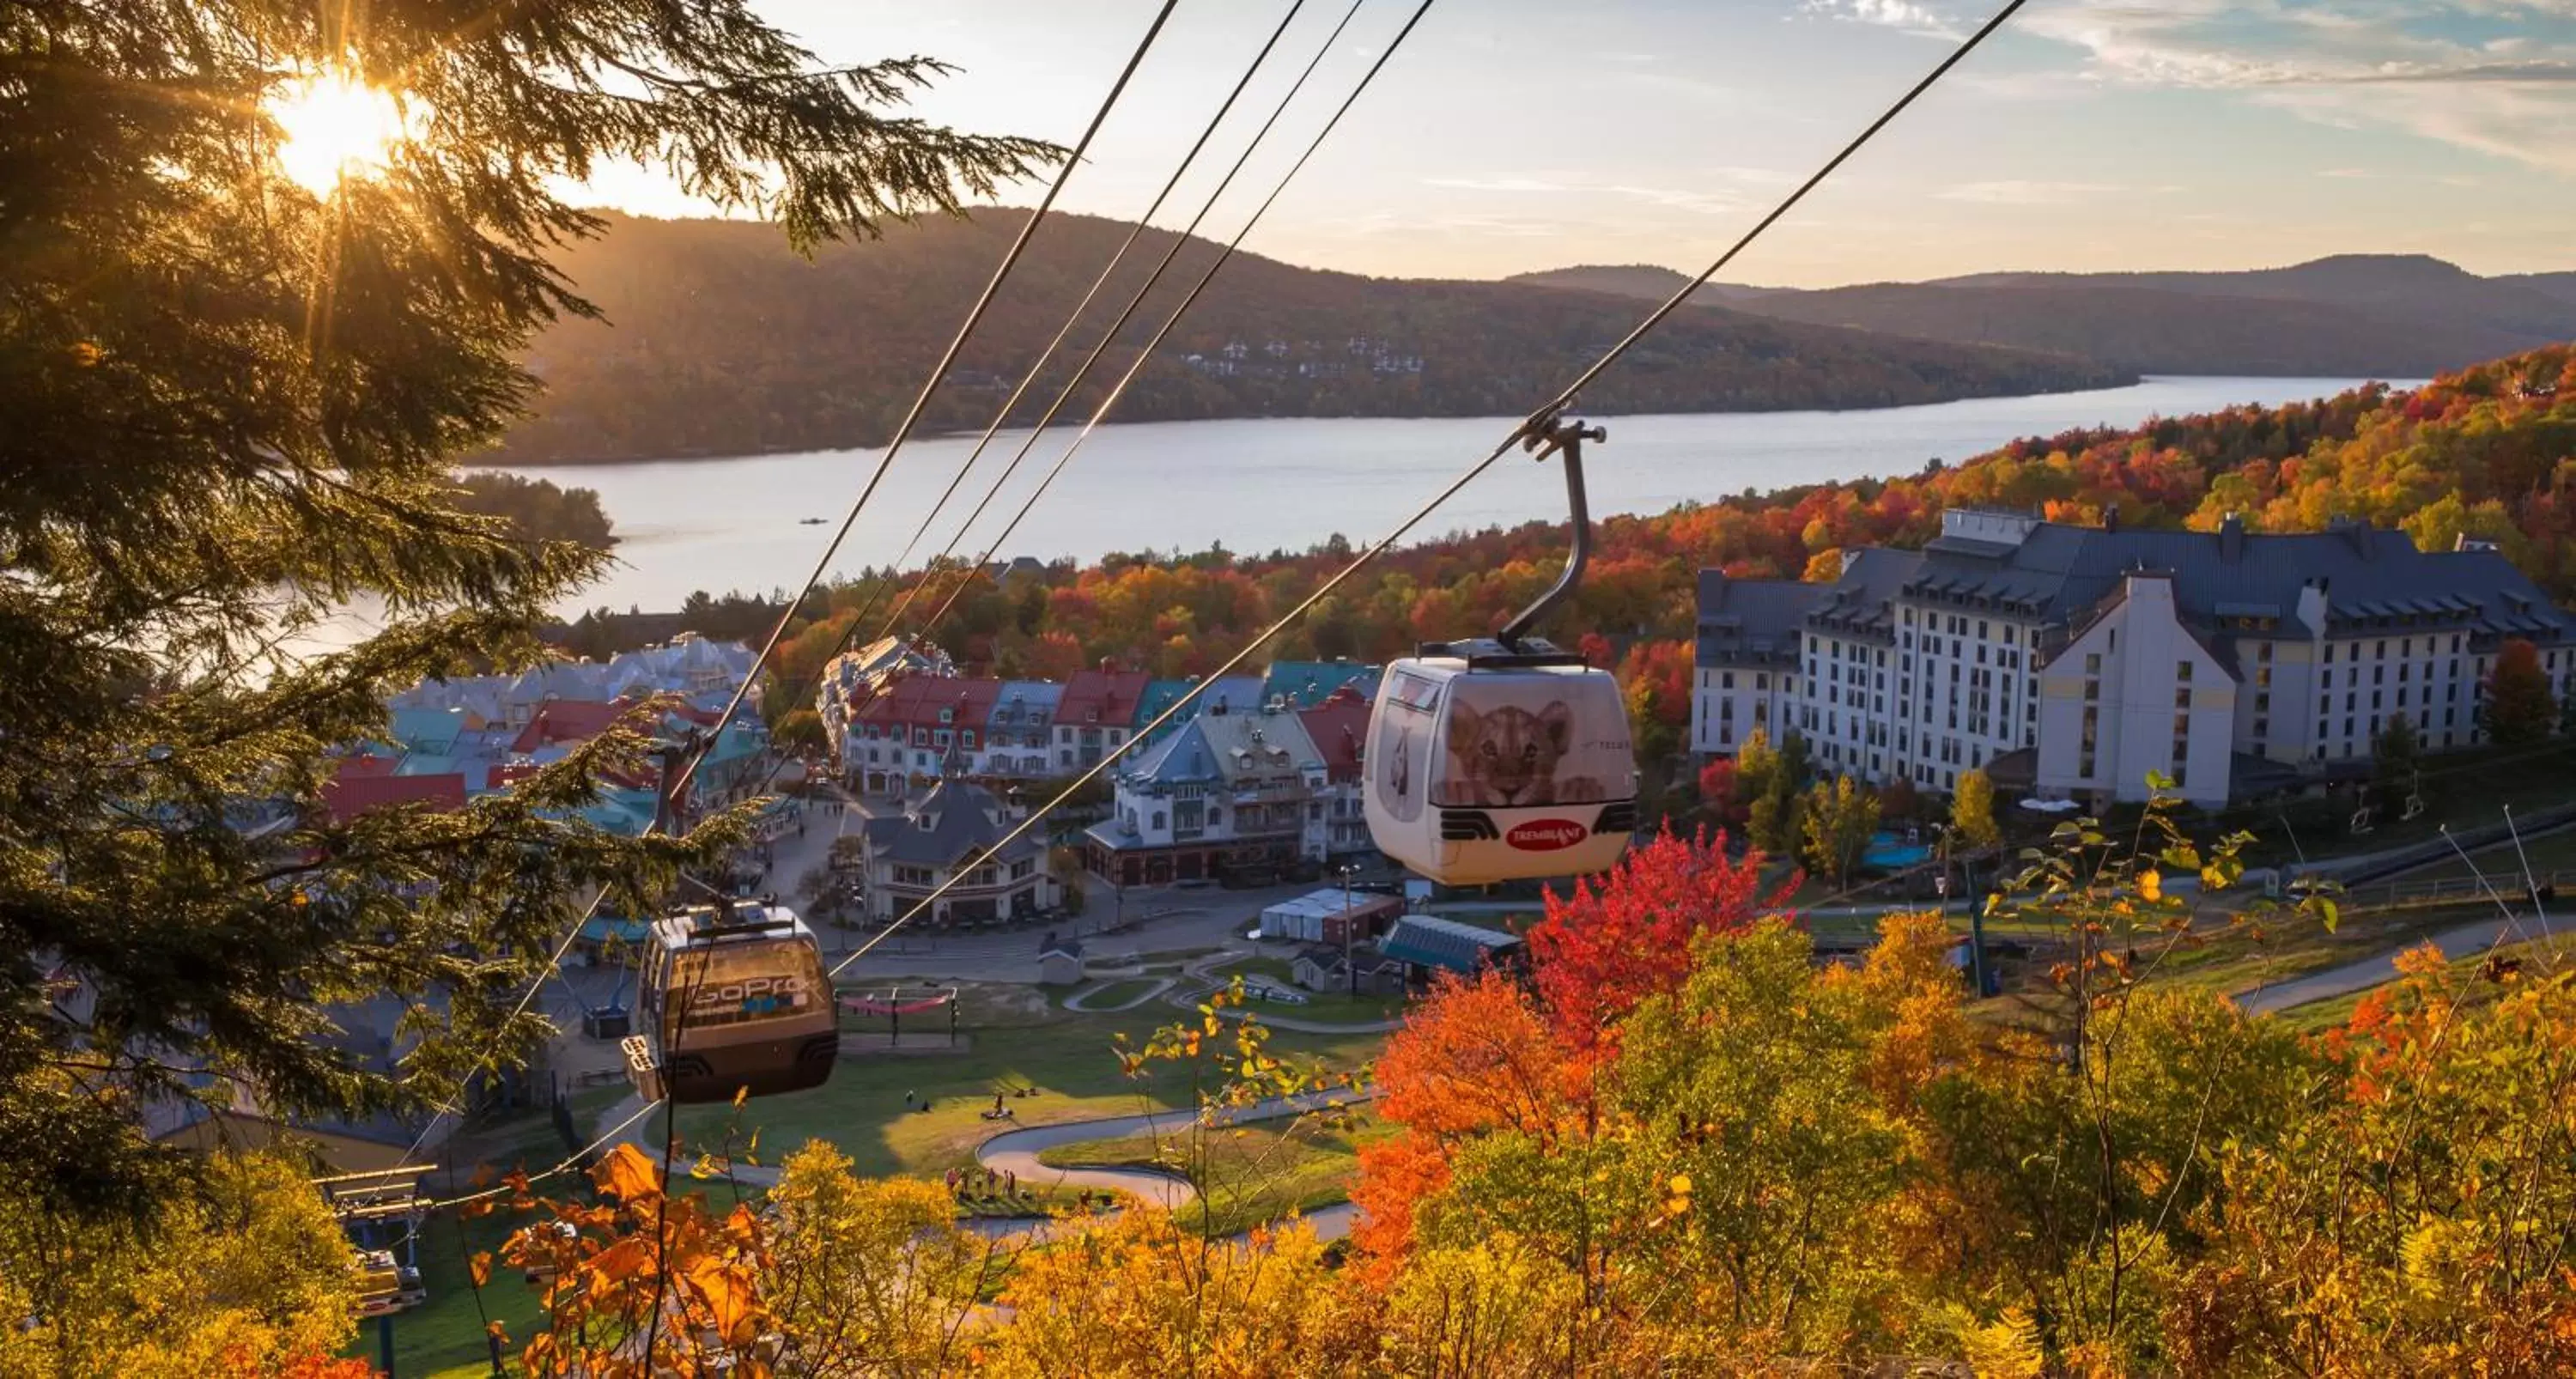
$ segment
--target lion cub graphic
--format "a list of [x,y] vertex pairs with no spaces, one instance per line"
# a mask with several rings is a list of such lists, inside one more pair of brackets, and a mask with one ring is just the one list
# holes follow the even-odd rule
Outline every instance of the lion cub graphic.
[[1497,708],[1480,715],[1463,703],[1452,707],[1447,745],[1454,761],[1446,785],[1453,805],[1511,807],[1605,801],[1609,797],[1601,780],[1580,776],[1558,779],[1556,772],[1569,747],[1573,716],[1564,701],[1553,701],[1535,713],[1516,707]]

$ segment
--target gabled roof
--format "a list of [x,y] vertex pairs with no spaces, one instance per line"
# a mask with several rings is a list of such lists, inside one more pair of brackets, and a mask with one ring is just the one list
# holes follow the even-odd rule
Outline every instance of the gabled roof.
[[988,723],[1003,728],[1024,728],[1043,727],[1051,722],[1064,692],[1065,686],[1054,682],[1019,680],[1001,682]]
[[[1012,827],[995,797],[983,787],[959,781],[943,781],[915,804],[868,815],[860,826],[871,856],[902,864],[938,868],[951,868],[971,851],[992,851]],[[1003,860],[1013,861],[1043,852],[1044,844],[1034,834],[1022,836],[995,854]]]
[[[1155,736],[1168,735],[1197,714],[1224,709],[1241,712],[1256,709],[1262,705],[1263,680],[1252,676],[1228,676],[1211,683]],[[1198,678],[1151,680],[1139,700],[1134,720],[1140,728],[1164,713],[1199,684]]]
[[1125,777],[1130,780],[1166,783],[1225,782],[1326,769],[1326,763],[1295,712],[1261,710],[1257,712],[1204,713],[1195,718],[1170,737],[1149,749]]
[[1056,720],[1059,726],[1132,728],[1138,721],[1137,710],[1150,681],[1143,673],[1084,671],[1074,675],[1067,681],[1057,709]]
[[547,744],[585,741],[605,731],[633,706],[613,701],[558,699],[540,704],[513,744],[514,751],[531,754]]
[[[855,722],[909,727],[985,729],[1003,692],[1004,681],[933,675],[910,675],[896,681],[852,715]],[[940,718],[943,709],[951,714],[945,722]]]
[[345,822],[372,810],[417,804],[442,812],[463,809],[468,796],[463,775],[455,773],[412,775],[352,774],[344,772],[322,787],[321,797],[327,811],[334,821]]
[[1360,780],[1363,770],[1363,752],[1372,707],[1353,687],[1345,686],[1320,704],[1297,715],[1307,737],[1324,761],[1329,780],[1344,783]]

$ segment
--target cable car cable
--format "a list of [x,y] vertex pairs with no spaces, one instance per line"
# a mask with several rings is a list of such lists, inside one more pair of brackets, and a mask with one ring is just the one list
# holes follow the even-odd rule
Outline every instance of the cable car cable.
[[[886,586],[912,554],[1015,409],[1140,240],[1145,230],[1208,144],[1307,3],[1295,0],[1144,212],[1136,220],[1123,241],[1069,313],[1064,322],[995,413],[942,492],[888,568],[888,579],[876,582],[852,622],[865,623]],[[909,592],[902,601],[907,606],[913,599]]]
[[[873,635],[864,645],[874,645],[892,632],[906,610],[913,605],[921,593],[935,579],[939,563],[950,555],[988,508],[1031,451],[1048,426],[1068,402],[1115,339],[1117,334],[1141,307],[1150,291],[1159,284],[1180,253],[1189,244],[1189,238],[1212,211],[1221,197],[1288,108],[1325,57],[1329,55],[1335,43],[1362,6],[1365,0],[1353,0],[1352,4],[1330,35],[1291,86],[1214,191],[1209,195],[1199,212],[1176,237],[1173,244],[1142,286],[1093,348],[1073,376],[1062,388],[1008,463],[988,488],[976,506],[938,554],[924,568]],[[852,645],[865,612],[872,608],[877,594],[873,590],[867,604],[861,609],[861,617],[855,618],[844,630],[832,650],[823,660],[822,665],[826,665]],[[931,619],[925,622],[923,636],[927,635],[928,629],[935,626],[954,599],[953,593],[950,598]],[[1193,289],[1189,297],[1172,316],[1176,322],[1180,311],[1185,311],[1191,300],[1195,300],[1198,290],[1205,287],[1207,279],[1203,277],[1198,288]],[[810,693],[813,688],[818,687],[823,673],[819,664],[803,693]],[[1252,226],[1248,222],[1236,237],[1237,244]],[[1140,361],[1149,355],[1154,346],[1149,343],[1139,357]],[[1154,338],[1157,343],[1171,327],[1167,324]],[[1056,466],[1058,473],[1070,457],[1069,453]],[[794,703],[802,702],[803,692],[787,702]],[[889,571],[888,579],[899,577],[895,571]],[[1221,256],[1215,267],[1221,267],[1226,258]],[[1099,417],[1096,412],[1091,423],[1096,425]],[[1233,246],[1226,247],[1226,255],[1230,256]],[[1207,276],[1212,277],[1216,269],[1212,266]],[[1365,78],[1360,86],[1363,90],[1367,83]],[[1375,71],[1373,67],[1369,76],[1374,77]],[[1043,484],[1037,492],[1044,493]],[[1330,132],[1331,126],[1327,124],[1326,133]],[[1014,528],[1020,518],[1014,518]],[[1414,18],[1419,19],[1420,14],[1418,10]],[[1314,151],[1310,145],[1308,156]],[[991,558],[988,551],[984,559]],[[1279,193],[1274,190],[1272,199]],[[1284,177],[1280,186],[1286,185]],[[1025,516],[1025,506],[1020,516]],[[1301,157],[1299,167],[1305,161]],[[1317,144],[1322,140],[1319,134]],[[1255,222],[1260,218],[1256,213]],[[1338,112],[1334,118],[1338,122]]]
[[[1165,0],[1042,199],[1025,222],[924,383],[864,485],[810,573],[784,607],[751,666],[711,730],[709,746],[731,721],[782,639],[806,595],[825,578],[831,564],[894,459],[917,426],[930,401],[1021,258],[1041,221],[1052,207],[1175,9],[1179,0]],[[682,772],[678,789],[685,790],[705,752],[700,751]]]
[[[1526,438],[1535,441],[1585,383],[1592,381],[1732,260],[2021,9],[2027,0],[2010,1],[1727,249],[1689,285],[1660,306],[1549,403],[1526,417],[1500,444],[1441,489],[1386,536],[1376,541],[1221,665],[1186,690],[1174,703],[1083,773],[994,845],[995,852],[1027,833],[1129,751],[1147,739],[1309,609],[1394,544]],[[964,878],[959,872],[830,969],[836,976],[942,897]],[[1557,442],[1548,440],[1540,457],[1553,450]]]
[[[676,791],[684,792],[707,752],[740,709],[806,595],[822,578],[899,450],[919,423],[928,403],[1021,258],[1038,225],[1062,191],[1177,6],[1178,0],[1165,0],[1031,216],[1021,228],[925,382],[871,474],[796,596],[791,598],[711,730],[681,771]],[[596,913],[604,888],[590,900],[581,920],[570,926],[541,972],[500,1025],[505,1026],[526,1013],[550,973],[556,972],[584,926]],[[407,1166],[440,1122],[456,1112],[453,1104],[440,1107],[406,1152],[401,1163]],[[490,1064],[488,1053],[475,1067],[478,1073]]]
[[[1195,215],[1047,409],[970,514],[879,629],[878,639],[888,634],[919,595],[937,579],[938,564],[956,549],[1043,437],[1046,430],[1103,359],[1119,333],[1138,312],[1280,120],[1367,1],[1355,0]],[[1001,534],[968,570],[957,590],[965,588],[1043,493],[1162,342],[1374,78],[1377,68],[1372,67],[1319,133],[1136,356],[1126,374],[1095,409],[1071,445]],[[954,590],[924,625],[926,636],[957,598]],[[1426,0],[1405,27],[1408,32],[1431,2]]]

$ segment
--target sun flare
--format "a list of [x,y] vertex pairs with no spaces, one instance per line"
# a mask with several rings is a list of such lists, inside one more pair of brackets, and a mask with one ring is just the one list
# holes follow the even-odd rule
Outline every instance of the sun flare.
[[328,196],[344,177],[384,166],[394,146],[408,136],[402,110],[387,93],[340,77],[326,76],[306,79],[279,89],[270,111],[286,136],[277,154],[286,175],[319,195]]

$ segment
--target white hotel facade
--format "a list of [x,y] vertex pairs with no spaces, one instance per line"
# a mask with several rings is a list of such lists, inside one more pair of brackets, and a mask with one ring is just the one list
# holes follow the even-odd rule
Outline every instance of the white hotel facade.
[[2090,803],[2144,798],[2150,771],[2170,776],[2182,797],[2207,806],[2367,772],[2374,738],[2392,716],[2409,716],[2428,751],[2481,741],[2477,710],[2496,650],[2509,637],[2532,641],[2561,700],[2576,689],[2576,624],[2491,547],[2424,553],[2404,533],[2342,522],[2323,533],[2255,535],[2232,517],[2215,532],[2129,531],[2046,522],[2025,514],[1949,510],[1940,536],[1919,551],[1852,550],[1834,583],[1733,580],[1714,570],[1701,573],[1692,749],[1731,756],[1756,727],[1806,738],[1817,769],[1879,783],[1900,778],[1945,794],[1964,770],[1983,769],[2001,786]]

